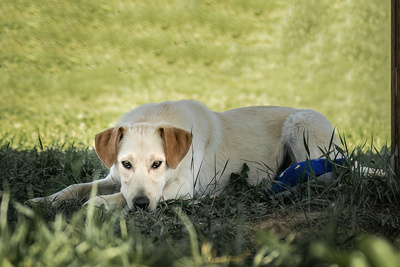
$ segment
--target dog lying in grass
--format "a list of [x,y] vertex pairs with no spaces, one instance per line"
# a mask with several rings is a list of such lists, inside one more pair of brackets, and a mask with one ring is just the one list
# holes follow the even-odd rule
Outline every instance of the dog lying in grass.
[[92,186],[97,183],[99,196],[90,199],[85,204],[92,202],[97,206],[104,205],[106,209],[111,210],[124,207],[155,210],[159,201],[178,198],[190,198],[209,193],[217,194],[227,185],[231,173],[239,172],[245,162],[249,167],[249,183],[256,184],[265,178],[272,180],[290,165],[308,159],[316,159],[328,154],[339,144],[331,124],[325,117],[316,111],[272,106],[256,106],[234,109],[220,113],[212,111],[200,103],[191,100],[145,104],[125,114],[117,125],[100,133],[95,136],[95,148],[98,156],[110,171],[106,178],[92,182],[72,185],[50,196],[31,199],[30,203],[42,203],[49,202],[56,207],[66,200],[89,198]]

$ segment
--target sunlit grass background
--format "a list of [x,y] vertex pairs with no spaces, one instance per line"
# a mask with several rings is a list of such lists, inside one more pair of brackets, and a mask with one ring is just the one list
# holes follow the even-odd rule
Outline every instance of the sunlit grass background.
[[261,0],[241,1],[237,0],[223,1],[141,1],[127,0],[115,1],[93,0],[78,1],[18,0],[2,0],[0,12],[0,139],[4,142],[11,141],[12,146],[29,148],[37,145],[39,134],[44,145],[67,142],[90,146],[95,133],[117,122],[121,114],[141,104],[149,102],[190,98],[199,100],[212,109],[220,111],[241,106],[263,104],[311,108],[326,114],[340,132],[346,134],[348,143],[353,146],[360,145],[373,137],[375,146],[379,147],[389,141],[390,127],[390,1],[375,0],[371,1],[348,0],[270,1]]

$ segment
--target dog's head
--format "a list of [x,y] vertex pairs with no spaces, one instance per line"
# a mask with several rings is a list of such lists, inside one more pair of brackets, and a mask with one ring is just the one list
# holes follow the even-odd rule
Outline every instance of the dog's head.
[[172,170],[176,169],[189,150],[192,141],[192,137],[191,133],[181,129],[168,126],[164,127],[156,127],[144,123],[126,127],[122,126],[108,129],[96,135],[95,140],[96,152],[107,168],[113,167],[117,174],[121,182],[121,191],[130,209],[136,206],[145,209],[154,210],[162,196],[164,187],[167,183],[168,176],[167,173]]

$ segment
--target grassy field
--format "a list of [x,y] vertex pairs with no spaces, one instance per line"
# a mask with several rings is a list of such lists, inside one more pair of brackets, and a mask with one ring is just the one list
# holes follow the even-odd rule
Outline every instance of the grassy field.
[[217,111],[248,105],[266,104],[315,109],[325,114],[345,137],[351,159],[389,171],[390,101],[390,1],[333,0],[287,1],[264,0],[192,1],[175,0],[149,1],[110,1],[2,0],[0,11],[0,204],[0,266],[7,266],[338,266],[399,266],[400,229],[399,186],[390,174],[385,177],[363,177],[358,171],[339,170],[330,185],[310,183],[288,196],[265,198],[265,186],[251,187],[242,179],[220,197],[207,197],[199,201],[171,201],[163,203],[155,212],[131,212],[124,214],[107,214],[90,206],[89,211],[80,211],[80,203],[70,202],[59,208],[40,207],[33,210],[20,204],[32,197],[50,194],[72,183],[92,180],[104,176],[107,171],[97,158],[92,146],[94,135],[117,122],[121,114],[143,103],[190,98],[198,100]]
[[240,106],[262,104],[279,105],[315,109],[327,115],[341,133],[346,133],[349,144],[356,146],[373,137],[378,147],[389,141],[390,121],[390,92],[389,88],[390,66],[390,1],[309,1],[302,3],[283,1],[163,1],[151,4],[143,1],[16,1],[4,0],[2,4],[0,23],[0,89],[0,137],[14,146],[33,147],[40,136],[46,146],[56,141],[92,145],[93,135],[106,127],[114,124],[123,113],[138,105],[149,102],[190,98],[199,100],[217,111]]

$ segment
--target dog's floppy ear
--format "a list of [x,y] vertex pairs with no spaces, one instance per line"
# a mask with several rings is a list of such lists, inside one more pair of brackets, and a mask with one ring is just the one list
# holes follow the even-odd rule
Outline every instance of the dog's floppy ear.
[[166,161],[170,168],[175,169],[181,161],[185,156],[189,150],[192,142],[192,136],[190,132],[178,128],[170,127],[161,127],[159,130],[164,142],[164,148],[166,155]]
[[100,158],[107,168],[111,168],[115,162],[117,157],[117,150],[118,144],[122,136],[125,129],[124,127],[117,127],[113,128],[110,128],[100,133],[95,136],[95,147],[98,157]]

